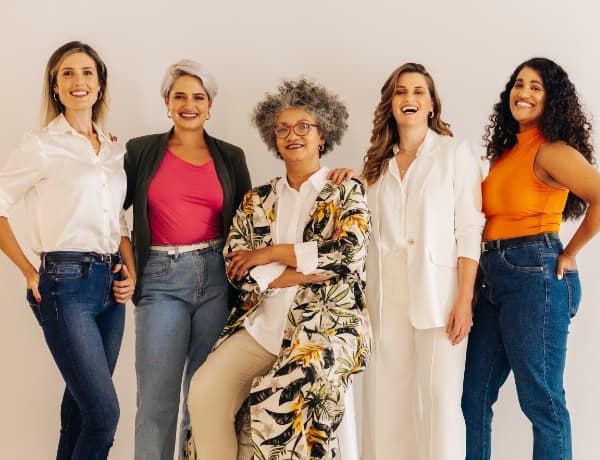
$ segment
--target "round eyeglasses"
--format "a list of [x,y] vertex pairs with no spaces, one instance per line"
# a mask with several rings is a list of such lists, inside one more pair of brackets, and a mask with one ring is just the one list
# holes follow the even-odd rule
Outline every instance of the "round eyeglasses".
[[287,138],[291,132],[293,130],[296,135],[300,136],[304,136],[308,134],[312,126],[319,128],[319,125],[317,124],[310,123],[306,121],[300,121],[292,126],[285,124],[280,124],[275,126],[273,131],[276,137],[282,139]]

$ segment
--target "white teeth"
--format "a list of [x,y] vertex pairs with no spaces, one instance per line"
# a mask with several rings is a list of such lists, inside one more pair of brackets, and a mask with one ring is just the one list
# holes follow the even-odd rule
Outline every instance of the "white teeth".
[[419,109],[415,106],[406,106],[401,108],[402,113],[416,113],[418,110]]
[[180,113],[180,116],[183,118],[194,118],[198,115],[195,113]]
[[88,94],[86,91],[74,91],[70,93],[72,94],[70,95],[77,96],[84,96]]
[[533,105],[524,101],[517,101],[516,104],[517,107],[526,108],[532,108],[533,106]]

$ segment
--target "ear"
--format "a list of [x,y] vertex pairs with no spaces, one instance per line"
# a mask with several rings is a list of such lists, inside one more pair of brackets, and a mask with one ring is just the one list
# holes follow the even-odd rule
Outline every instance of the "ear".
[[167,107],[168,107],[169,102],[169,98],[168,95],[164,97],[164,102]]

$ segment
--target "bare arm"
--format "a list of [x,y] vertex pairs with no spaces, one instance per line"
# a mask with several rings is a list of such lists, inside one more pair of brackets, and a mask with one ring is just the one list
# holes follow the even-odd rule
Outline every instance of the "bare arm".
[[561,279],[564,269],[576,269],[576,255],[600,230],[600,174],[580,153],[573,148],[561,142],[555,142],[542,146],[535,161],[536,172],[542,180],[552,186],[561,186],[565,187],[588,203],[588,207],[584,217],[573,236],[558,259],[556,275]]
[[137,279],[134,260],[132,244],[128,237],[122,236],[119,247],[119,252],[122,260],[122,264],[116,265],[113,271],[116,272],[121,271],[121,279],[114,282],[113,285],[113,293],[116,301],[120,303],[125,303],[130,300],[134,292]]
[[472,303],[474,287],[478,267],[478,263],[475,260],[464,257],[458,257],[458,273],[459,289],[458,294],[448,320],[446,331],[451,342],[454,346],[459,343],[469,334],[472,323]]
[[26,257],[16,238],[10,225],[6,217],[0,217],[0,248],[7,256],[19,269],[23,274],[26,280],[27,289],[32,289],[33,294],[38,302],[42,299],[39,292],[39,274],[37,270]]
[[291,267],[296,267],[297,262],[293,244],[278,244],[250,251],[242,250],[227,253],[223,256],[230,260],[227,266],[227,272],[230,278],[240,280],[244,277],[249,270],[258,265],[265,265],[274,262],[278,262]]

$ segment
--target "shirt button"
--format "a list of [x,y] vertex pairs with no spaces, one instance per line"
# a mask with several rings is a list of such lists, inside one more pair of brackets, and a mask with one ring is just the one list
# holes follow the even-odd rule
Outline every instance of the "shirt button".
[[412,245],[416,242],[412,239],[410,239],[406,242],[410,245]]

